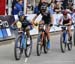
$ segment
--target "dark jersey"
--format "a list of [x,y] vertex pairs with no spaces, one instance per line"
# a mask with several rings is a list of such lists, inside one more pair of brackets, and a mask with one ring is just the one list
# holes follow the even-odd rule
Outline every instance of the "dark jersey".
[[41,12],[42,16],[42,20],[46,23],[44,24],[49,24],[51,20],[50,19],[50,13],[49,12],[42,14]]
[[19,19],[22,24],[22,28],[26,28],[28,25],[32,25],[31,24],[26,18],[26,16],[22,21],[21,18]]
[[[49,12],[47,10],[43,13],[42,14],[41,7],[43,4],[42,2],[41,5],[40,3],[38,7],[39,13],[38,11],[37,15],[41,14],[42,16],[42,20],[46,23],[44,24],[49,24],[50,22],[50,16],[51,16]],[[47,3],[43,3],[46,5],[47,7]]]

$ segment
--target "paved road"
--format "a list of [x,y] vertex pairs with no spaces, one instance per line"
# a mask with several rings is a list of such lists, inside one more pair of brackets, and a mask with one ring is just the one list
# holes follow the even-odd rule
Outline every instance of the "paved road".
[[[21,59],[22,60],[17,61],[15,60],[14,55],[14,39],[13,41],[7,41],[6,44],[7,42],[11,44],[3,45],[1,45],[0,48],[0,64],[75,64],[75,49],[74,45],[72,51],[68,51],[67,49],[66,53],[61,53],[60,48],[59,37],[61,36],[58,34],[55,35],[52,35],[51,38],[51,48],[48,53],[49,54],[45,54],[42,52],[41,56],[37,56],[36,53],[36,38],[33,39],[34,43],[33,41],[33,47],[32,54],[30,58],[28,58],[27,63],[25,63],[26,57],[25,57],[23,53],[23,55]],[[9,42],[13,42],[11,43]]]

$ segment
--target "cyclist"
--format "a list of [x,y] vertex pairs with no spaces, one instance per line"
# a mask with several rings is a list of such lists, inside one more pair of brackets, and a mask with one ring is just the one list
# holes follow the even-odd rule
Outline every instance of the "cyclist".
[[60,19],[59,22],[60,26],[61,24],[66,25],[67,25],[67,30],[68,32],[70,37],[69,40],[72,40],[71,27],[72,21],[72,17],[71,19],[70,13],[69,15],[67,10],[65,10],[64,9],[63,14]]
[[20,12],[18,15],[19,20],[15,21],[12,25],[13,26],[14,25],[19,21],[20,22],[22,27],[21,26],[20,31],[26,31],[27,36],[29,37],[30,36],[29,29],[30,31],[33,27],[33,24],[26,19],[27,16],[24,15],[23,12]]
[[[34,21],[37,17],[40,13],[42,15],[42,19],[39,24],[44,24],[45,26],[45,33],[46,31],[48,41],[47,44],[48,50],[50,47],[50,35],[49,30],[50,32],[50,26],[54,25],[53,24],[52,20],[52,16],[50,14],[47,9],[48,8],[48,4],[46,2],[42,2],[44,3],[41,3],[38,9],[39,9],[39,11],[36,16],[33,20]],[[41,29],[39,25],[39,27],[39,32]],[[44,34],[42,37],[42,41],[43,39]],[[35,23],[36,22],[34,22],[34,23]],[[43,31],[43,30],[42,29],[42,31]]]

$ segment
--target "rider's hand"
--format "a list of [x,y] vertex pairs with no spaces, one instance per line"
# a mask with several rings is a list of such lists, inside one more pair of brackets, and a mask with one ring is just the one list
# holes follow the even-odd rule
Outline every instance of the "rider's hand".
[[35,26],[38,26],[38,23],[36,23]]
[[70,26],[72,24],[63,24],[66,26]]
[[51,28],[53,25],[54,24],[50,24]]
[[57,27],[61,26],[63,24],[58,24]]

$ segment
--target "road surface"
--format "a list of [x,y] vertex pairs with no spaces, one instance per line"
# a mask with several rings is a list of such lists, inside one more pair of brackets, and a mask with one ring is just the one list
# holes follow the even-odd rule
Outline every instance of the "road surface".
[[75,48],[73,45],[72,51],[65,50],[67,51],[65,53],[61,53],[60,46],[60,41],[59,37],[60,39],[60,34],[54,34],[56,35],[51,35],[51,47],[48,53],[49,54],[45,54],[42,52],[41,56],[37,56],[36,51],[36,43],[37,39],[35,38],[33,38],[33,46],[32,53],[30,57],[31,58],[26,59],[25,55],[23,54],[21,59],[18,61],[15,60],[14,55],[14,42],[15,40],[5,42],[2,43],[7,43],[8,42],[8,44],[2,45],[0,47],[0,64],[75,64]]

